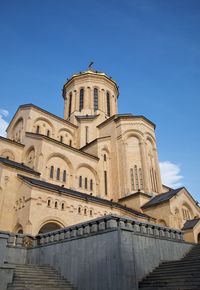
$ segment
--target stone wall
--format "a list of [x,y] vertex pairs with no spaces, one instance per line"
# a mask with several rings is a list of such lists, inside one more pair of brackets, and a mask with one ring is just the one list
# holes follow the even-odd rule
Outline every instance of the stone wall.
[[11,263],[19,263],[48,264],[57,270],[80,290],[134,290],[138,289],[138,282],[163,261],[167,261],[179,259],[188,252],[192,245],[183,241],[183,234],[181,231],[138,221],[110,215],[70,227],[46,234],[39,235],[35,237],[20,235],[13,236],[8,234],[7,246],[4,238],[4,261]]

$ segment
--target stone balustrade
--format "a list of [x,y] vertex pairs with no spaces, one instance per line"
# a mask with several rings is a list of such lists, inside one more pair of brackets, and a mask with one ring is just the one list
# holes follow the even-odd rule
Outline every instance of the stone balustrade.
[[40,234],[35,237],[37,239],[33,243],[33,245],[44,245],[50,243],[54,243],[68,239],[80,238],[80,237],[97,234],[103,231],[118,230],[125,230],[133,232],[134,234],[150,236],[158,238],[176,241],[183,241],[183,232],[179,230],[166,227],[158,225],[147,223],[132,219],[119,217],[114,215],[109,215],[86,222],[51,232],[43,234]]
[[16,233],[7,232],[3,231],[0,231],[0,239],[4,239],[7,240],[7,246],[9,247],[24,248],[28,248],[32,247],[37,244],[37,241],[35,237],[31,235],[22,234]]
[[183,232],[179,230],[161,226],[154,224],[147,223],[132,219],[119,217],[114,215],[109,215],[86,222],[47,233],[34,236],[22,234],[6,232],[0,232],[7,240],[7,246],[21,248],[19,247],[30,248],[37,246],[41,246],[50,243],[56,243],[68,239],[80,238],[80,237],[97,234],[103,231],[118,230],[124,230],[133,232],[135,234],[155,237],[158,238],[177,241],[183,241]]

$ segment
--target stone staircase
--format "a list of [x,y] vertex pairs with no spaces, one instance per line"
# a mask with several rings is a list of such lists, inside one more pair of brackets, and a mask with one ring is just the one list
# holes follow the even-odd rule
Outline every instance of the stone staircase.
[[9,284],[8,285],[7,290],[48,290],[74,290],[77,289],[73,287],[71,283],[70,283],[59,274],[52,268],[49,266],[40,266],[27,264],[25,265],[16,265],[14,273],[13,282]]
[[200,290],[200,245],[195,245],[185,257],[177,261],[165,262],[151,272],[149,276],[148,276],[139,283],[139,289],[142,290],[189,290],[196,289]]

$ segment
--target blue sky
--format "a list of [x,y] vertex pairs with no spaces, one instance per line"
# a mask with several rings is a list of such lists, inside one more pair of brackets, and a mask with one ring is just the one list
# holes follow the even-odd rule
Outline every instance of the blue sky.
[[82,1],[52,0],[11,0],[0,0],[0,126],[2,130],[10,120],[19,105],[25,103],[33,103],[62,117],[63,111],[63,101],[61,95],[62,84],[73,73],[86,69],[90,60],[95,61],[95,69],[105,72],[118,82],[120,87],[119,112],[124,113],[142,114],[157,124],[156,134],[159,157],[165,182],[176,186],[183,185],[200,201],[199,174],[200,155],[199,150],[200,136],[199,132],[200,118],[200,0],[194,0],[123,0],[86,0]]

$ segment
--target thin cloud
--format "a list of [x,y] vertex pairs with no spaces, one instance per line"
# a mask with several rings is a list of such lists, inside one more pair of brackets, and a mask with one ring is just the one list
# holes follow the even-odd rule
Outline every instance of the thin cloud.
[[4,109],[0,109],[0,136],[6,137],[6,128],[7,128],[9,123],[3,118],[7,117],[9,114],[9,112],[8,111]]
[[181,180],[182,182],[183,177],[184,176],[180,175],[181,170],[179,165],[173,163],[169,161],[162,161],[164,162],[160,162],[160,164],[161,176],[163,184],[164,184],[170,187],[175,188],[182,186]]

